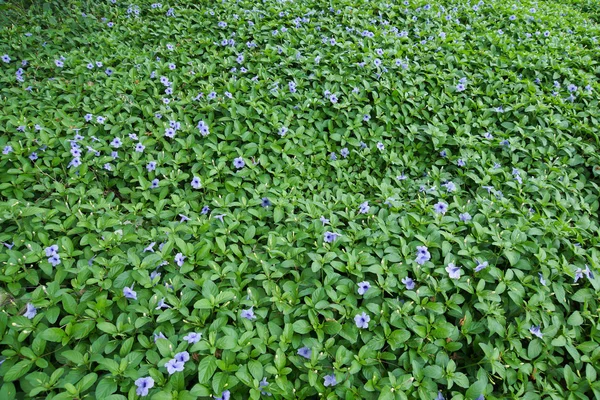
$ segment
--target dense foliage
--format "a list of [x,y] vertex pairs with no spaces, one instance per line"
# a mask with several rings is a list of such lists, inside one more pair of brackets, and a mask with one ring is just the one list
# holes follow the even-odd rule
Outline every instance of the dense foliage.
[[589,399],[600,396],[599,261],[599,176],[600,6],[594,1],[353,1],[181,1],[166,3],[80,0],[51,3],[0,2],[0,243],[0,398],[93,399],[293,398],[396,399]]

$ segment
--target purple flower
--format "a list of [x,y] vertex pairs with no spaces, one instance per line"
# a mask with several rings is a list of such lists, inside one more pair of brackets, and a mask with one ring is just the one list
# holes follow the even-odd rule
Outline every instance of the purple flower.
[[157,165],[158,164],[154,161],[152,161],[148,163],[146,167],[149,173],[155,170]]
[[371,286],[369,282],[365,281],[358,283],[358,294],[363,295],[365,294],[370,287]]
[[336,233],[330,232],[328,231],[324,233],[324,242],[327,243],[331,243],[337,238],[338,234]]
[[26,310],[24,314],[23,315],[29,319],[33,319],[37,313],[37,309],[34,307],[32,303],[27,303],[26,306]]
[[252,320],[257,318],[254,313],[253,310],[253,305],[251,308],[246,310],[242,310],[241,315],[242,318],[245,318],[249,320]]
[[204,205],[201,211],[201,214],[205,215],[209,213],[210,211],[210,210],[209,206],[205,205],[205,207]]
[[354,319],[357,327],[363,329],[364,329],[368,328],[368,324],[370,320],[370,316],[368,315],[364,312],[361,313],[363,314],[357,314]]
[[460,83],[456,85],[456,90],[457,92],[461,92],[465,90],[466,88],[466,86],[462,83]]
[[130,287],[124,287],[123,289],[123,293],[126,298],[137,300],[137,294],[133,289],[133,285],[130,289]]
[[459,214],[459,219],[464,222],[467,222],[471,220],[472,219],[471,215],[467,212]]
[[342,148],[344,149],[341,149],[340,153],[342,156],[342,157],[346,158],[349,154],[349,150],[346,148]]
[[230,400],[230,391],[228,390],[224,390],[226,391],[223,391],[220,397],[213,396],[215,400]]
[[359,213],[364,214],[368,213],[370,206],[368,205],[368,201],[364,201],[359,207]]
[[414,289],[415,285],[415,282],[410,277],[406,277],[401,280],[401,282],[406,285],[405,286],[407,290],[411,290]]
[[268,383],[266,377],[262,377],[264,378],[259,382],[259,389],[261,389],[261,392],[262,395],[271,396],[271,395],[272,394],[262,390],[262,388],[269,386],[268,385]]
[[63,61],[59,60],[55,60],[55,65],[60,68],[62,68],[64,65]]
[[174,374],[176,372],[180,372],[184,370],[184,362],[177,361],[176,359],[170,359],[164,366],[166,367],[169,374],[170,375]]
[[58,250],[59,249],[57,245],[52,245],[48,247],[44,249],[46,250],[45,251],[46,257],[50,257],[53,255],[57,254]]
[[9,63],[11,60],[10,56],[8,54],[4,54],[1,58],[4,63]]
[[445,187],[448,193],[457,191],[456,190],[456,185],[452,182],[446,182],[448,183],[441,185]]
[[160,331],[157,335],[156,333],[152,336],[154,336],[154,342],[156,343],[157,340],[162,338],[166,340],[166,339],[165,335],[161,332]]
[[377,148],[381,151],[385,150],[383,149],[385,148],[383,143],[379,142],[378,142],[376,146],[377,146]]
[[263,197],[261,201],[261,206],[265,208],[266,208],[272,205],[271,201],[266,197]]
[[113,72],[113,70],[109,68],[108,67],[105,71],[105,72],[107,76],[111,76]]
[[152,242],[151,244],[146,247],[143,251],[144,252],[154,252],[153,246],[154,247],[156,243],[157,242]]
[[448,273],[450,278],[453,279],[460,279],[461,269],[461,267],[456,267],[454,263],[449,263],[447,267],[445,269]]
[[233,163],[235,168],[238,169],[240,169],[244,167],[245,165],[245,163],[242,157],[237,157],[239,158],[235,158]]
[[60,264],[61,262],[60,257],[58,254],[54,254],[48,258],[48,261],[54,266],[56,266]]
[[174,357],[175,360],[179,362],[185,363],[186,362],[190,359],[189,353],[186,351],[182,351],[184,352],[177,353]]
[[324,226],[330,222],[328,218],[327,220],[324,216],[321,216],[320,219],[321,223],[322,221],[323,226]]
[[155,310],[159,310],[163,308],[170,308],[170,306],[165,303],[165,298],[162,298],[158,303],[156,308],[155,306]]
[[195,189],[200,189],[202,185],[199,177],[194,177],[191,182],[191,186]]
[[440,152],[440,156],[445,158],[446,156],[447,158],[447,152],[444,150]]
[[12,146],[8,145],[6,146],[5,146],[3,150],[3,154],[6,154],[4,155],[11,153],[13,150]]
[[120,147],[122,143],[120,139],[115,137],[111,142],[111,146],[115,148],[119,148]]
[[543,275],[542,273],[538,273],[539,278],[540,282],[543,286],[546,286],[546,280],[545,280]]
[[538,338],[542,338],[543,336],[542,332],[541,331],[541,327],[539,326],[532,326],[529,330],[531,334],[537,336]]
[[476,272],[478,272],[484,269],[489,265],[487,261],[483,262],[483,263],[481,262],[476,260],[478,263],[477,267],[473,270]]
[[334,386],[338,383],[334,374],[330,374],[332,375],[325,375],[324,380],[324,385],[325,387],[330,386]]
[[182,338],[187,341],[189,344],[193,344],[198,342],[201,338],[202,337],[202,333],[198,333],[192,332]]
[[175,129],[171,128],[167,128],[165,131],[164,135],[169,138],[173,138],[175,134]]
[[337,160],[337,156],[336,156],[335,152],[332,152],[330,155],[330,159],[333,161]]
[[136,143],[135,150],[136,152],[140,152],[140,153],[144,151],[145,147],[145,146],[140,143],[138,143],[137,145]]
[[584,275],[588,278],[588,280],[594,279],[594,275],[592,271],[590,269],[588,265],[586,263],[586,268],[582,271]]
[[448,205],[445,203],[440,201],[434,205],[434,211],[439,214],[444,214],[448,209]]
[[153,378],[149,377],[144,377],[146,378],[140,378],[135,381],[135,385],[137,386],[136,392],[138,396],[143,396],[141,397],[148,395],[148,391],[153,387],[155,382],[154,382]]
[[181,253],[177,253],[175,257],[175,261],[177,265],[181,267],[183,264],[186,257]]
[[37,160],[38,158],[38,156],[36,152],[32,152],[29,157],[30,160],[33,161]]
[[297,354],[307,359],[310,359],[311,355],[312,352],[310,348],[306,347],[299,348]]
[[159,180],[160,179],[156,178],[151,181],[151,185],[150,188],[154,189],[159,187]]
[[417,257],[415,261],[420,265],[423,265],[425,262],[430,260],[431,256],[426,246],[418,246],[417,249]]

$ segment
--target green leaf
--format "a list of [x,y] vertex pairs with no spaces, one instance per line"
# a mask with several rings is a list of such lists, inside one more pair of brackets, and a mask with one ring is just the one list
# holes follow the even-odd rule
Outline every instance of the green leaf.
[[4,382],[11,382],[16,380],[25,375],[30,369],[33,364],[32,360],[22,360],[14,365],[7,371],[3,377]]
[[100,380],[96,386],[96,398],[103,399],[117,391],[117,384],[113,378],[109,378],[107,377]]
[[62,340],[66,335],[64,331],[62,329],[58,328],[48,328],[41,333],[40,337],[45,340],[52,342],[61,342]]
[[301,334],[306,334],[312,331],[312,327],[309,323],[308,321],[300,319],[301,320],[296,320],[293,324],[293,328],[294,332]]
[[214,356],[208,355],[201,360],[198,365],[198,382],[202,385],[209,383],[210,379],[216,370],[217,366],[216,358]]
[[283,218],[284,216],[284,212],[282,207],[278,206],[277,205],[274,209],[274,214],[273,212],[274,217],[274,221],[275,223],[279,223]]
[[250,360],[248,364],[248,369],[254,378],[255,379],[260,381],[263,377],[263,367],[261,363],[259,361],[255,360]]
[[572,326],[578,326],[582,325],[584,321],[579,311],[576,311],[572,314],[571,314],[567,320],[567,324],[571,325]]

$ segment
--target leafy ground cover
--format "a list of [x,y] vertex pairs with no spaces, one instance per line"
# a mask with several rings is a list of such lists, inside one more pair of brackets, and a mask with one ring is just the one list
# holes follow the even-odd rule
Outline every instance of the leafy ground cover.
[[600,6],[592,1],[541,2],[389,1],[249,1],[148,3],[100,0],[45,3],[0,2],[0,197],[0,398],[93,399],[295,398],[394,399],[584,399],[600,397],[600,349],[598,251],[599,146]]

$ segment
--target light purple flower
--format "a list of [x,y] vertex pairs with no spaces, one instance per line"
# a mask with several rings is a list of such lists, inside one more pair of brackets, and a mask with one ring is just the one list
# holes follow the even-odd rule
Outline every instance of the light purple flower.
[[200,189],[202,187],[201,182],[199,177],[195,177],[192,179],[191,186],[195,189]]
[[144,151],[145,147],[145,146],[140,143],[138,143],[137,145],[136,143],[135,150],[136,152],[140,152],[140,153]]
[[359,213],[364,214],[368,213],[370,207],[368,203],[368,201],[364,201],[359,207]]
[[358,294],[363,295],[365,294],[370,287],[371,286],[369,282],[365,281],[358,283]]
[[242,318],[245,318],[249,320],[252,320],[257,318],[254,313],[253,310],[253,305],[251,308],[246,310],[242,310],[241,315]]
[[123,293],[126,298],[137,300],[137,294],[133,289],[133,285],[130,289],[130,287],[124,287],[123,289]]
[[174,359],[179,362],[185,363],[186,362],[190,359],[189,353],[186,351],[185,351],[175,354]]
[[57,245],[52,245],[48,247],[44,249],[46,250],[45,251],[46,257],[50,257],[53,255],[57,254],[58,250],[59,249]]
[[48,261],[54,266],[56,266],[60,264],[61,262],[60,256],[58,254],[54,254],[48,258]]
[[331,243],[336,239],[339,234],[332,232],[330,232],[328,231],[324,233],[324,242],[327,243]]
[[473,270],[476,272],[478,272],[484,269],[489,265],[487,261],[483,262],[482,262],[476,260],[478,263],[477,267]]
[[158,303],[156,308],[155,309],[155,310],[159,310],[163,308],[170,308],[170,306],[165,303],[165,298],[162,298]]
[[192,332],[183,337],[184,341],[185,339],[189,344],[193,344],[196,343],[201,339],[202,335],[202,333],[198,333]]
[[540,282],[543,286],[546,286],[546,280],[545,280],[543,275],[542,273],[538,273],[539,278]]
[[324,385],[325,387],[330,386],[334,386],[338,383],[334,374],[330,374],[332,375],[325,375],[324,380]]
[[357,314],[354,319],[355,323],[358,328],[364,329],[368,328],[368,324],[370,320],[370,316],[368,315],[364,312],[360,313],[362,314]]
[[426,246],[418,246],[417,249],[417,257],[415,261],[417,264],[422,265],[427,261],[431,260],[431,256]]
[[27,303],[26,306],[26,311],[23,315],[29,319],[33,319],[37,313],[37,309],[34,307],[32,303]]
[[410,277],[406,277],[401,280],[401,281],[405,286],[407,290],[411,290],[414,289],[415,286],[415,282]]
[[543,333],[541,332],[541,328],[538,324],[538,326],[532,326],[529,330],[531,334],[537,336],[538,338],[542,338],[543,337]]
[[214,400],[230,400],[230,391],[228,390],[226,390],[222,392],[221,396],[218,397],[214,396]]
[[135,381],[135,384],[137,387],[136,391],[137,395],[142,397],[148,395],[148,391],[153,387],[155,382],[154,382],[153,378],[149,377],[141,378],[140,378]]
[[236,169],[240,169],[244,167],[245,165],[245,163],[242,157],[239,157],[234,159],[234,166]]
[[310,359],[311,355],[312,352],[310,348],[306,347],[299,348],[297,354],[307,359]]
[[434,211],[439,214],[444,214],[448,209],[448,205],[445,203],[440,201],[434,205]]
[[472,219],[471,215],[467,212],[459,214],[459,219],[464,222],[467,222],[471,220]]
[[321,223],[322,221],[323,226],[324,226],[330,222],[328,218],[327,220],[324,216],[321,216],[320,219]]
[[170,375],[174,374],[176,372],[180,372],[184,370],[184,362],[177,361],[176,359],[170,359],[164,366],[166,367],[169,374]]
[[181,267],[183,264],[186,257],[181,253],[177,253],[175,257],[175,261],[177,265]]
[[445,269],[448,273],[450,278],[453,279],[460,279],[461,271],[461,267],[456,267],[454,263],[449,263],[447,267]]

